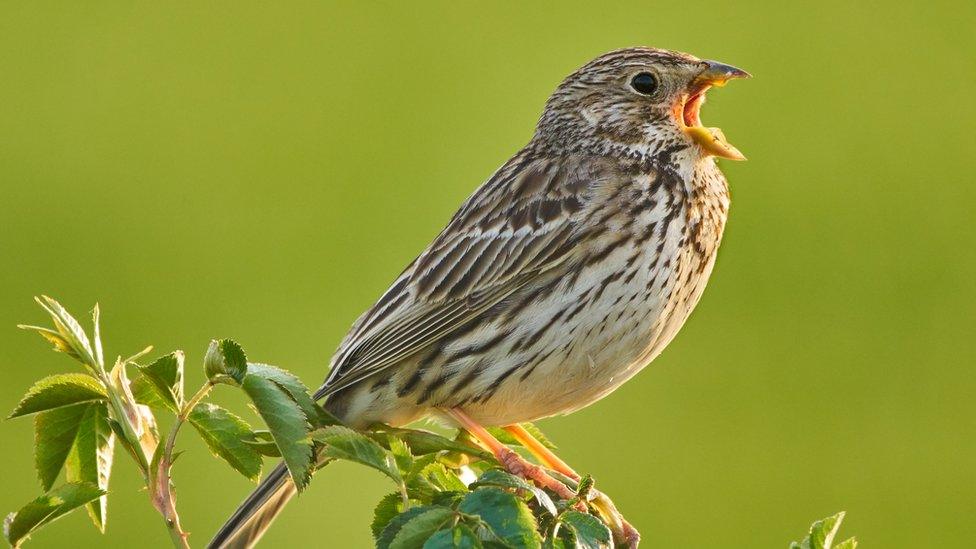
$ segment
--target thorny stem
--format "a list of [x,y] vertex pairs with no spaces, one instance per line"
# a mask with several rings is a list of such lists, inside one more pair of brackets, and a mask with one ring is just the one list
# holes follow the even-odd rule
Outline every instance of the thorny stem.
[[155,471],[153,483],[151,490],[154,505],[164,517],[172,542],[177,549],[189,549],[187,538],[188,534],[182,530],[179,517],[175,505],[175,496],[171,479],[170,470],[173,460],[173,453],[175,442],[181,427],[186,421],[192,411],[211,390],[214,384],[209,380],[183,405],[167,438],[163,452]]
[[200,402],[212,389],[215,385],[209,380],[186,402],[178,414],[175,422],[167,439],[166,446],[164,452],[164,459],[170,461],[176,438],[181,427],[185,422],[192,411]]

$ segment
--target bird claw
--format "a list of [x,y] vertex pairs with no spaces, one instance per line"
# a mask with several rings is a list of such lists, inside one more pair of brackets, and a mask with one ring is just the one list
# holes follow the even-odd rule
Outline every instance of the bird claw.
[[[576,498],[576,494],[564,484],[550,475],[541,467],[529,462],[517,453],[508,449],[503,449],[497,457],[502,466],[511,474],[534,482],[541,487],[551,490],[564,500],[571,500]],[[586,512],[586,505],[582,502],[576,502],[574,508],[581,512]]]
[[[538,485],[554,492],[562,499],[567,501],[576,499],[577,494],[562,482],[547,473],[543,468],[528,461],[516,452],[506,448],[501,451],[497,458],[504,468],[511,474],[534,482]],[[603,493],[597,490],[593,490],[590,498],[594,508],[603,518],[608,525],[618,546],[630,549],[637,549],[641,538],[640,534],[630,523],[626,521],[610,499]],[[577,511],[585,513],[589,511],[585,502],[577,501],[574,506]],[[574,480],[579,481],[578,475]]]

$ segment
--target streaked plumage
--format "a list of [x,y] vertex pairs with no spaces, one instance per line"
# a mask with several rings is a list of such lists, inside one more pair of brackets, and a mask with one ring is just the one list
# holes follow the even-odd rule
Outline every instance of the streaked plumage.
[[[710,151],[736,151],[718,137],[706,145],[697,126],[697,110],[714,73],[721,66],[725,79],[745,75],[736,69],[675,52],[634,47],[601,56],[565,79],[549,100],[531,141],[472,194],[433,242],[401,274],[377,303],[359,318],[333,357],[331,372],[315,398],[327,397],[325,407],[354,428],[378,422],[401,425],[426,416],[444,416],[439,410],[459,408],[480,424],[504,425],[572,412],[605,396],[655,358],[679,330],[698,301],[712,269],[728,212],[728,189]],[[627,83],[641,71],[655,74],[658,86],[653,97],[639,94]],[[263,516],[274,517],[266,494],[241,507],[248,511],[264,506]],[[280,500],[287,480],[277,483]]]

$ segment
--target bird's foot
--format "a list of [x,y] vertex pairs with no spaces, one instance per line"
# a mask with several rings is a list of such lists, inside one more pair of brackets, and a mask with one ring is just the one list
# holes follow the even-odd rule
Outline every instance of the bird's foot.
[[[543,468],[528,461],[513,450],[505,448],[498,452],[497,458],[506,471],[514,475],[534,482],[541,487],[548,489],[555,493],[560,499],[569,500],[576,498],[576,493],[564,484],[547,473]],[[586,512],[586,504],[582,502],[577,502],[574,507],[581,512]]]

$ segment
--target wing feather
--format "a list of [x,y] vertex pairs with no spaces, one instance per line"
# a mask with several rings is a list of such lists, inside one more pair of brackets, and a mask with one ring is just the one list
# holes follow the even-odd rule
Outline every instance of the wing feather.
[[407,358],[470,321],[544,272],[558,265],[570,256],[583,231],[579,216],[594,184],[609,176],[609,171],[578,159],[550,158],[526,159],[524,153],[511,160],[469,198],[430,246],[411,264],[377,303],[359,319],[334,356],[330,376],[316,394],[318,398],[350,386]]

